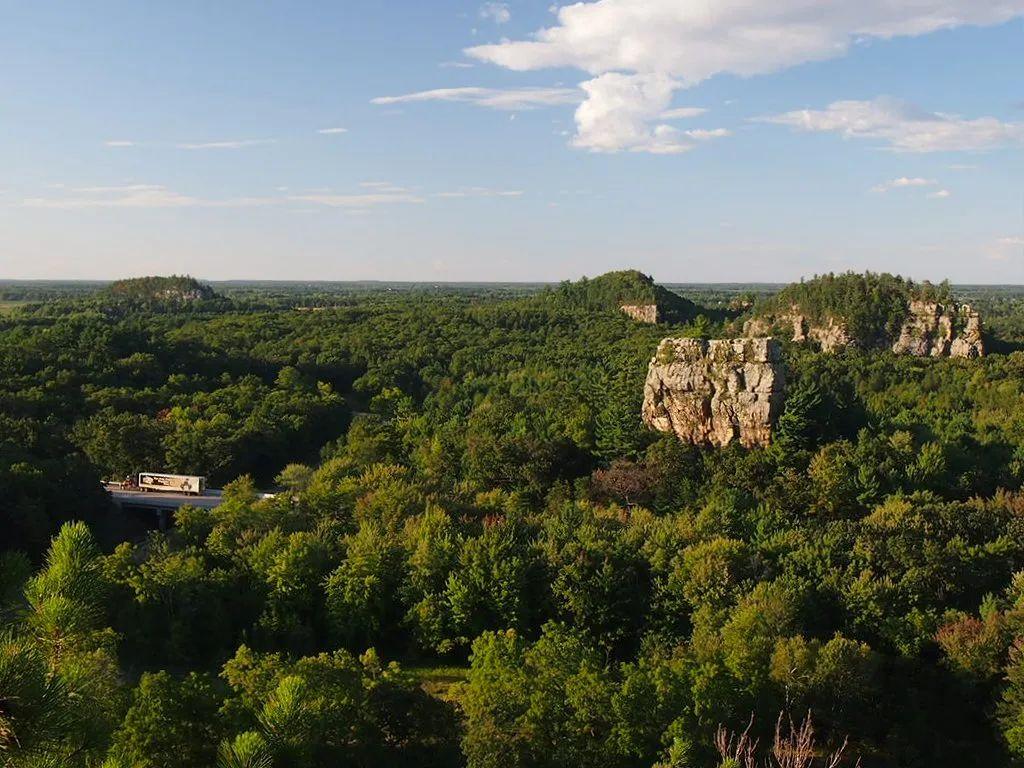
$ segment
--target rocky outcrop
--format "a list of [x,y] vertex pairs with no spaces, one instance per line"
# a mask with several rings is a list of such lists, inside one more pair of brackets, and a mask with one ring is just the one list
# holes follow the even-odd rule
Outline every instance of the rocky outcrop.
[[942,305],[934,302],[912,301],[909,306],[909,312],[901,327],[900,334],[892,347],[892,352],[917,356],[977,358],[985,354],[982,336],[980,315],[967,304]]
[[675,433],[681,440],[697,445],[724,446],[735,440],[748,447],[768,444],[784,399],[784,374],[779,343],[771,338],[755,338],[707,341],[687,338],[667,338],[662,341],[650,363],[645,385],[642,418],[645,424],[660,431]]
[[655,304],[644,304],[642,305],[623,305],[619,308],[627,315],[638,322],[653,324],[658,324],[658,306]]
[[774,316],[755,318],[746,322],[743,331],[745,336],[756,337],[769,333],[776,328],[792,328],[792,341],[801,343],[810,341],[816,344],[823,352],[834,352],[855,344],[844,323],[833,318],[817,324],[810,322],[807,317],[800,313],[797,307],[793,307],[791,312]]
[[[880,347],[889,346],[895,353],[917,356],[977,358],[985,354],[980,315],[968,305],[952,303],[944,305],[933,302],[914,300],[908,303],[907,315],[895,340],[883,333]],[[822,321],[812,322],[795,306],[787,313],[752,318],[743,325],[744,336],[755,337],[766,335],[777,329],[792,327],[792,341],[797,342],[812,342],[825,352],[835,352],[857,344],[843,321],[830,317]]]

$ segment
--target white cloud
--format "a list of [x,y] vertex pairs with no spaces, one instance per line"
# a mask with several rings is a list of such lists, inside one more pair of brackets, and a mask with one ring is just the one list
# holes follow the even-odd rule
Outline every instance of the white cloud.
[[451,199],[454,198],[512,198],[521,197],[524,193],[519,190],[512,190],[494,189],[483,187],[466,187],[458,190],[441,192],[435,193],[434,197]]
[[[473,58],[518,71],[571,67],[587,72],[595,78],[583,85],[588,101],[601,102],[577,113],[577,121],[599,115],[619,125],[603,129],[592,123],[578,125],[577,146],[592,147],[594,134],[601,134],[603,151],[616,151],[609,139],[620,134],[627,142],[617,149],[636,150],[646,144],[636,136],[656,137],[661,126],[637,130],[636,122],[641,111],[654,123],[659,116],[639,107],[635,98],[616,104],[614,94],[598,80],[611,74],[655,78],[671,84],[671,90],[690,87],[722,72],[746,77],[771,73],[799,64],[844,56],[856,41],[918,35],[966,25],[995,25],[1024,14],[1024,0],[716,0],[598,0],[571,4],[557,9],[557,24],[534,33],[528,40],[510,40],[467,48],[466,53]],[[676,139],[666,142],[646,141],[650,152],[681,146]]]
[[677,84],[673,79],[660,75],[630,75],[613,72],[604,74],[581,84],[587,97],[576,110],[575,117],[577,131],[571,142],[573,146],[595,152],[610,152],[627,151],[660,154],[679,154],[694,149],[694,143],[731,135],[727,129],[681,131],[673,126],[657,121],[699,114],[695,108],[667,109]]
[[109,140],[105,142],[105,146],[115,148],[133,147],[138,145],[136,142],[129,140]]
[[952,193],[947,189],[940,189],[928,195],[929,199],[946,199],[951,197]]
[[553,106],[579,103],[582,97],[581,92],[576,89],[539,87],[533,88],[497,89],[478,87],[458,87],[437,89],[395,96],[385,96],[372,99],[372,104],[385,105],[419,102],[439,101],[468,103],[497,110],[522,110],[545,106]]
[[458,61],[446,61],[438,64],[439,67],[444,68],[466,69],[470,69],[475,67],[474,63]]
[[275,204],[278,200],[274,198],[254,197],[219,199],[203,199],[173,191],[161,185],[131,184],[119,186],[98,186],[67,189],[67,193],[57,197],[38,197],[25,199],[22,203],[25,207],[70,210],[123,208],[148,209],[206,207],[211,208],[259,207]]
[[706,141],[718,138],[728,137],[733,135],[731,130],[723,128],[717,128],[715,129],[695,129],[684,131],[685,135],[698,141]]
[[479,11],[479,18],[488,19],[499,25],[507,23],[511,20],[511,12],[507,3],[501,2],[486,2],[481,7]]
[[193,150],[222,149],[237,149],[276,143],[275,139],[246,139],[244,140],[232,140],[194,143],[179,143],[175,145],[178,149]]
[[1024,237],[1018,236],[999,237],[992,246],[988,249],[988,258],[997,261],[1006,261],[1012,256],[1019,256],[1024,254]]
[[929,112],[907,102],[887,97],[882,97],[869,101],[838,101],[821,110],[801,110],[757,119],[758,121],[782,125],[806,132],[834,132],[847,139],[874,139],[899,152],[918,153],[960,151],[983,151],[1024,143],[1024,124],[1003,122],[993,117],[968,119],[955,115]]
[[328,128],[318,129],[317,133],[325,135],[334,135],[343,134],[348,132],[348,128],[338,127],[332,127]]
[[290,196],[288,200],[312,203],[333,208],[356,209],[363,210],[376,206],[398,204],[419,204],[425,202],[425,198],[403,190],[395,192],[378,191],[356,194],[316,193]]
[[890,190],[895,189],[918,187],[928,187],[937,185],[937,181],[929,179],[917,177],[899,177],[875,186],[872,191],[878,193],[884,193]]
[[667,110],[661,113],[659,117],[666,120],[681,119],[687,119],[700,116],[706,113],[708,109],[697,107],[681,107]]

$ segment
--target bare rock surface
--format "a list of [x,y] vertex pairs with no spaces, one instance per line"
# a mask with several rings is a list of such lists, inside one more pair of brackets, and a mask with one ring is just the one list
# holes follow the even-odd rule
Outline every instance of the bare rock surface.
[[899,336],[892,346],[892,351],[898,354],[907,354],[917,356],[977,358],[985,354],[979,314],[967,304],[952,304],[944,305],[933,302],[914,301],[909,304],[909,313],[901,328]]
[[773,427],[782,408],[785,386],[780,345],[772,338],[749,338],[707,341],[687,338],[667,338],[662,341],[650,363],[645,387],[642,417],[645,424],[660,431],[674,433],[682,440],[696,445],[725,446],[735,440],[748,447],[769,444]]
[[659,317],[658,308],[657,304],[644,304],[642,305],[622,305],[620,308],[624,313],[633,319],[640,322],[652,324],[657,324]]

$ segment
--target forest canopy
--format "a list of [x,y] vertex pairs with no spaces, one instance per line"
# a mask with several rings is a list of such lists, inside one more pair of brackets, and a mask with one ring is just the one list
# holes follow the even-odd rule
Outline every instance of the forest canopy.
[[[913,358],[865,348],[827,355],[784,341],[788,395],[771,446],[703,450],[645,430],[638,418],[647,363],[663,336],[721,336],[745,316],[745,299],[729,310],[694,304],[683,322],[639,324],[618,310],[619,303],[668,294],[636,272],[550,288],[371,289],[234,287],[192,303],[151,303],[167,286],[156,282],[112,311],[108,292],[54,298],[0,315],[0,762],[6,767],[192,768],[380,766],[734,768],[799,754],[811,765],[906,766],[1015,766],[1024,761],[1024,357],[1024,306],[1016,293],[972,290],[971,302],[990,314],[997,352],[979,359]],[[779,298],[884,323],[908,295],[963,298],[958,287],[924,288],[891,276],[844,276],[787,288]],[[145,470],[200,473],[224,493],[215,509],[183,505],[165,531],[151,515],[113,508],[100,480]]]

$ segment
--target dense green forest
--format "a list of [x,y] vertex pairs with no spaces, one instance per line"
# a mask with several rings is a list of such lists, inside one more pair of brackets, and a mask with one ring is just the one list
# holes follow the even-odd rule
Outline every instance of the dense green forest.
[[[636,272],[552,287],[201,287],[181,278],[60,294],[34,294],[0,321],[0,764],[14,768],[258,768],[413,765],[482,768],[746,768],[752,766],[1024,766],[1024,352],[1024,291],[938,288],[983,310],[995,353],[979,359],[921,359],[853,348],[830,356],[785,342],[788,396],[770,447],[698,449],[643,429],[639,416],[647,362],[665,335],[719,336],[764,305],[758,289],[702,287],[678,299],[679,322],[645,326],[616,310],[625,297],[676,301]],[[100,482],[143,470],[201,473],[225,493],[215,510],[183,506],[166,532],[113,507]],[[897,276],[846,276],[786,290],[830,311],[836,306],[876,328],[895,322],[911,284]]]

